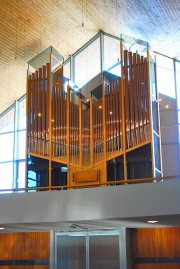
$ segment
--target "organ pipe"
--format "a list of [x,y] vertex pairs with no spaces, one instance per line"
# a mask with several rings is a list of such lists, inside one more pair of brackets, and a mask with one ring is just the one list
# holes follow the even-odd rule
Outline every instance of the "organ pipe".
[[[81,99],[81,95],[78,96],[69,86],[65,89],[62,78],[55,74],[48,75],[50,65],[43,66],[33,73],[28,75],[27,99],[27,113],[28,117],[27,130],[27,144],[28,154],[32,154],[65,164],[74,169],[86,169],[86,167],[92,167],[102,162],[116,158],[118,156],[123,155],[124,166],[126,166],[126,152],[127,152],[147,143],[151,140],[151,128],[150,123],[151,119],[150,108],[149,77],[149,71],[147,58],[131,52],[124,50],[123,55],[121,53],[122,64],[121,68],[122,74],[121,78],[108,79],[105,75],[102,81],[102,93],[99,99],[92,95],[89,101]],[[124,168],[124,176],[126,173],[126,167]]]

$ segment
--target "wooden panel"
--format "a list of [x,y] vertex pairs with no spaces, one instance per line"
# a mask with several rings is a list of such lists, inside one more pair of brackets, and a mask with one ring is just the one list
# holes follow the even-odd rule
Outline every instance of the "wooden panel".
[[156,257],[180,257],[180,229],[179,227],[177,228],[156,228],[136,229],[132,229],[131,232],[131,236],[132,256],[133,258]]
[[3,269],[49,269],[49,266],[47,265],[32,265],[26,266],[22,265],[24,266],[12,266],[4,267],[3,265]]
[[4,266],[0,266],[0,268],[5,269],[49,269],[49,265],[7,265],[9,266],[2,265]]
[[132,269],[179,269],[180,267],[180,265],[178,264],[165,264],[161,263],[163,264],[136,264],[132,266]]
[[50,240],[49,236],[50,236],[48,232],[43,232],[41,233],[35,232],[31,233],[26,233],[4,234],[0,234],[0,260],[25,260],[42,259],[49,260],[50,245],[49,244]]
[[75,173],[76,184],[77,183],[82,183],[91,182],[95,182],[99,180],[99,170],[93,170],[89,171],[80,171]]

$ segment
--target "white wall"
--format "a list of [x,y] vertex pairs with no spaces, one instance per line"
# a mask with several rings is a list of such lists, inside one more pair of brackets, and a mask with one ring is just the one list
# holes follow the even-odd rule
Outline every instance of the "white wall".
[[6,223],[25,223],[48,222],[54,222],[92,220],[101,220],[106,219],[148,216],[180,214],[180,181],[173,180],[171,181],[149,183],[144,183],[116,186],[102,187],[90,189],[91,188],[84,189],[42,192],[33,193],[1,194],[0,197],[0,220],[1,224]]

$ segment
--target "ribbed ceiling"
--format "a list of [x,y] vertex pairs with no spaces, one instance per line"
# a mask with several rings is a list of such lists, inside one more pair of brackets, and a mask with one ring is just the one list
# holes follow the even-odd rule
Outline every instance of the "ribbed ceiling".
[[51,45],[66,58],[73,53],[90,39],[100,30],[115,35],[126,34],[149,42],[153,50],[180,60],[180,0],[117,0],[0,0],[0,113],[9,107],[13,102],[21,97],[26,91],[26,76],[27,62],[46,48]]

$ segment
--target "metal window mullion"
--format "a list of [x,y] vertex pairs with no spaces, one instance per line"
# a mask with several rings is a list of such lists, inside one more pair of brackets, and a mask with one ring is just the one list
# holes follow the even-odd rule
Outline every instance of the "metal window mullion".
[[86,237],[86,269],[89,269],[89,235],[87,232]]
[[104,36],[103,32],[100,32],[100,58],[101,70],[101,74],[104,70]]
[[19,114],[19,103],[17,100],[15,103],[14,121],[14,133],[13,150],[13,173],[12,188],[17,188],[18,186],[17,178],[18,172],[17,162],[18,150],[18,126],[19,118],[18,120]]
[[54,232],[54,230],[50,230],[50,257],[49,259],[50,269],[54,269],[57,268],[57,243],[54,243],[58,241],[56,239],[55,241],[55,236],[56,236],[57,239],[57,235],[55,235],[55,230]]
[[[174,74],[174,84],[175,88],[176,100],[176,112],[177,110],[176,116],[176,120],[177,126],[178,126],[180,122],[179,122],[180,120],[179,115],[178,111],[179,113],[180,100],[178,100],[178,92],[177,79],[176,64],[177,60],[176,62],[174,58],[173,60]],[[178,128],[178,141],[180,144],[180,128]],[[179,148],[179,152],[178,161],[180,164],[180,145]],[[180,89],[180,86],[179,87]],[[180,91],[179,92],[180,94]]]
[[175,90],[176,104],[176,113],[177,111],[176,116],[176,123],[178,123],[178,98],[177,100],[178,96],[177,83],[176,65],[175,60],[174,58],[173,60],[173,64],[174,78],[174,84]]
[[72,54],[70,57],[70,80],[75,83],[75,74],[76,76],[75,71],[75,58]]

